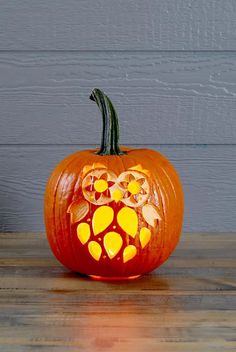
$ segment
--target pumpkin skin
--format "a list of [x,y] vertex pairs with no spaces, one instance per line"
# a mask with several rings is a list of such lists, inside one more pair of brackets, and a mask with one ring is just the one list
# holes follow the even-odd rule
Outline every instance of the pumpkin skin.
[[[47,237],[52,251],[58,260],[66,267],[73,271],[101,279],[120,279],[133,278],[153,270],[165,262],[177,245],[180,236],[183,218],[183,192],[179,177],[170,162],[162,155],[154,150],[144,149],[118,148],[118,132],[113,134],[116,138],[115,142],[104,143],[109,146],[109,151],[102,149],[80,151],[67,157],[58,165],[49,178],[45,195],[45,222]],[[99,99],[110,99],[98,89],[93,91],[97,94]],[[110,111],[106,106],[104,114],[112,115]],[[112,129],[117,128],[118,124],[113,122]],[[107,127],[108,122],[105,118],[103,127]],[[104,128],[102,143],[105,137],[106,128]]]

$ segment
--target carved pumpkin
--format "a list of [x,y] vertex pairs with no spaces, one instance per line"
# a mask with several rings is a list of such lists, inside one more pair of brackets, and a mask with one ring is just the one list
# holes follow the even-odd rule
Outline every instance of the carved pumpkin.
[[117,114],[109,98],[100,89],[93,89],[90,99],[96,102],[101,111],[103,119],[103,132],[100,150],[84,150],[69,156],[58,165],[50,177],[47,185],[45,197],[45,221],[48,241],[55,256],[62,264],[73,271],[89,275],[95,278],[105,279],[119,279],[132,278],[151,271],[161,265],[170,255],[175,248],[180,237],[183,215],[183,193],[179,178],[170,162],[161,154],[153,150],[119,147],[119,128]]

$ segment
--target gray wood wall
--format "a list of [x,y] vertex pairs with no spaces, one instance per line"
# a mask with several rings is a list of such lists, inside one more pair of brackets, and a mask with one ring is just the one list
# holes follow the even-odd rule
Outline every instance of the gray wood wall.
[[95,85],[104,89],[112,98],[120,116],[122,143],[150,147],[161,151],[174,163],[181,176],[184,185],[186,206],[184,231],[236,231],[236,225],[236,8],[236,0],[66,0],[0,0],[0,204],[0,231],[44,231],[43,216],[43,193],[47,177],[58,162],[71,152],[99,144],[100,140],[101,121],[97,107],[89,101],[89,93]]

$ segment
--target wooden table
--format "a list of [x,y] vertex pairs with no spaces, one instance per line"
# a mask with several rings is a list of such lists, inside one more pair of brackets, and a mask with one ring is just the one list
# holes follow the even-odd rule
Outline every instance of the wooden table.
[[0,234],[0,352],[55,351],[74,351],[155,352],[236,351],[236,285],[235,274],[236,234],[184,234],[177,250],[165,264],[153,273],[136,280],[127,282],[99,282],[80,276],[65,269],[53,258],[43,234]]

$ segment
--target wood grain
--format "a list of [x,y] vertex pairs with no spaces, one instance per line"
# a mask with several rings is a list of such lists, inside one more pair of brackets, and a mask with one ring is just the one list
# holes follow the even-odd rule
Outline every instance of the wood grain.
[[138,144],[234,144],[236,140],[236,53],[159,53],[103,52],[94,54],[90,52],[74,53],[0,53],[0,104],[1,108],[0,131],[0,144],[91,144],[100,142],[101,120],[98,108],[88,99],[92,88],[96,86],[103,88],[111,97],[119,113],[121,129],[121,141],[125,144],[132,142]]
[[184,234],[179,246],[172,256],[163,266],[152,273],[134,281],[126,282],[105,282],[93,281],[83,276],[70,272],[61,266],[53,257],[50,251],[44,234],[5,233],[0,235],[0,348],[3,352],[48,351],[122,351],[163,351],[167,352],[212,351],[235,351],[236,347],[235,335],[236,331],[236,286],[235,267],[236,233]]
[[[236,205],[236,190],[235,186],[236,174],[236,159],[235,146],[168,146],[148,145],[144,147],[158,150],[163,153],[172,161],[180,175],[185,190],[185,212],[184,227],[185,231],[233,231],[236,227],[235,211]],[[2,231],[44,231],[43,216],[43,198],[46,182],[52,170],[62,158],[74,152],[92,146],[56,146],[0,146],[0,165],[3,165],[0,177],[0,226]]]
[[0,50],[112,50],[231,50],[236,49],[236,41],[235,36],[236,24],[235,20],[236,8],[234,0],[217,1],[213,0],[151,0],[147,1],[137,0],[118,0],[114,1],[100,0],[95,2],[91,0],[69,0],[65,1],[61,0],[51,1],[44,0],[38,1],[25,0],[18,2],[12,1],[1,1],[0,24],[1,22],[0,35],[1,39]]

